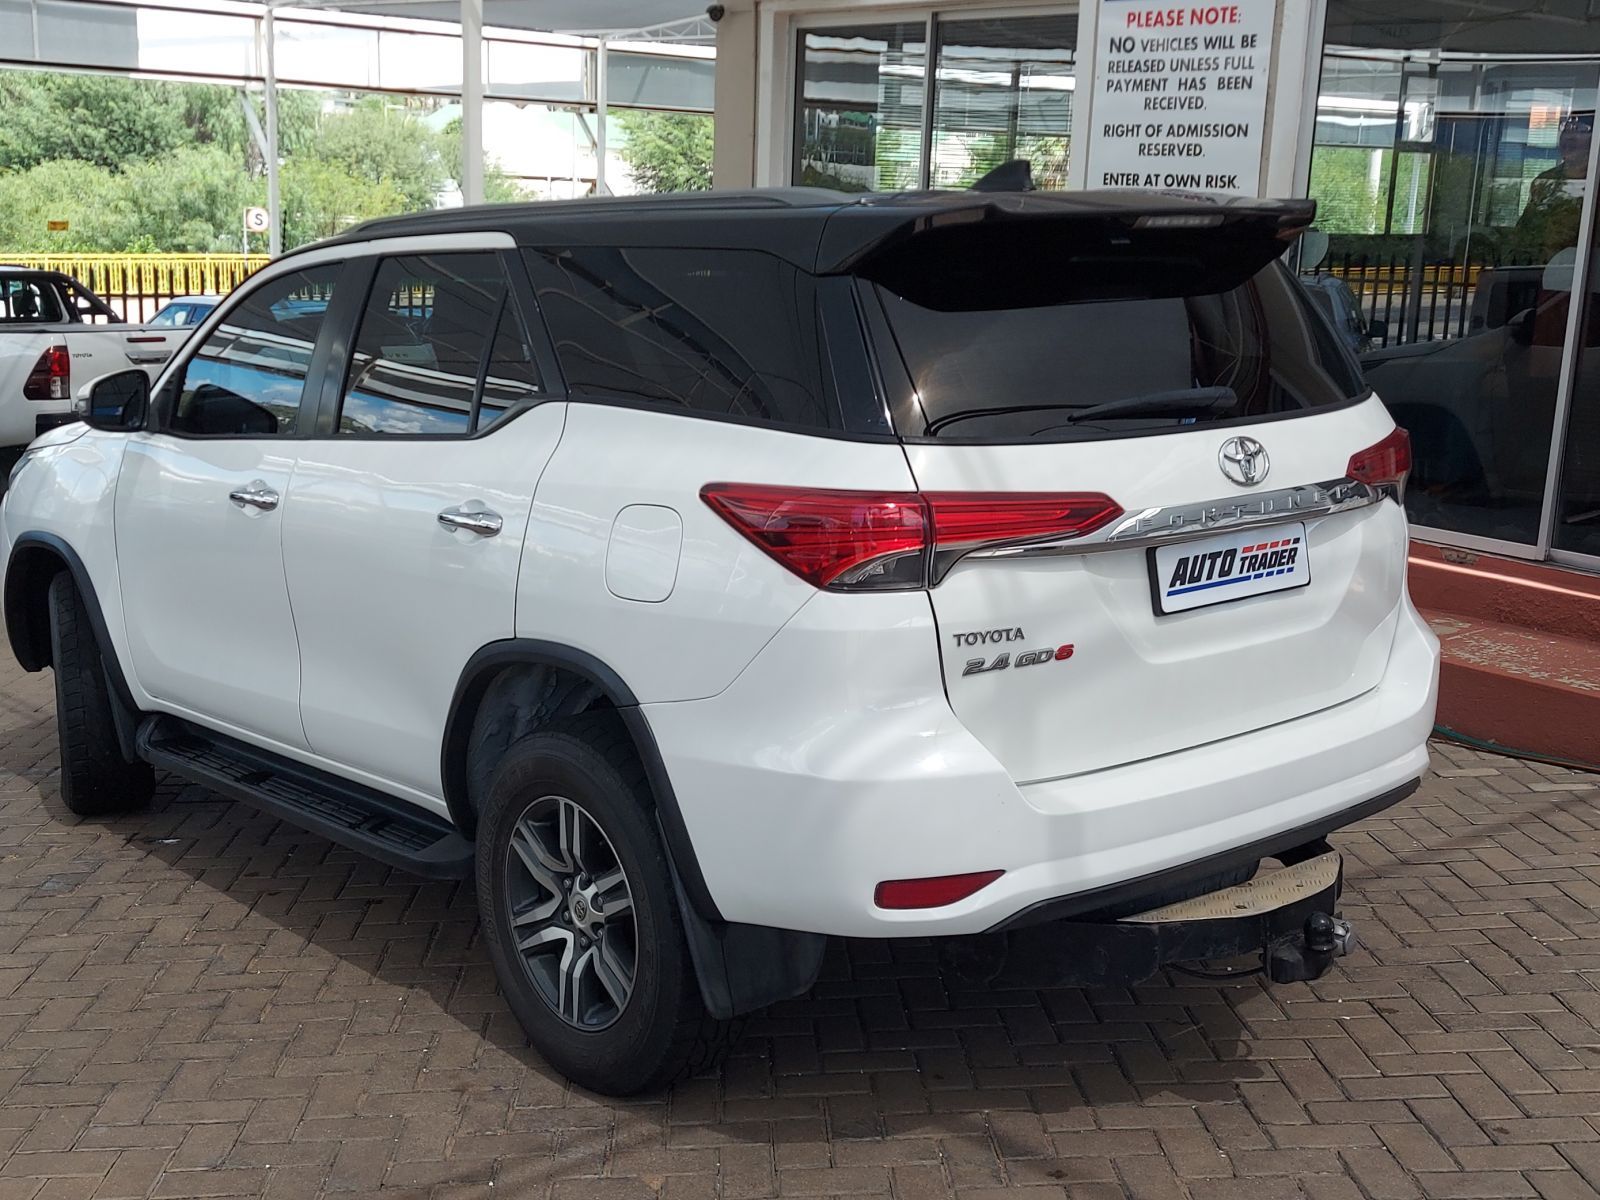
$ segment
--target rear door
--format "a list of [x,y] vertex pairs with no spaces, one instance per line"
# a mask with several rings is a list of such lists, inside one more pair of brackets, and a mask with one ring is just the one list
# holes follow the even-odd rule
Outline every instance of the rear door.
[[303,444],[284,518],[284,560],[300,649],[300,708],[311,749],[349,768],[427,798],[441,798],[440,735],[461,670],[481,645],[514,636],[517,575],[534,487],[561,434],[564,405],[550,402],[549,371],[533,348],[526,291],[512,287],[514,260],[488,248],[414,253],[365,261],[371,279],[351,350],[331,371],[315,438]]
[[1088,772],[1242,734],[1342,702],[1375,686],[1384,671],[1403,589],[1405,520],[1381,487],[1348,479],[1353,455],[1383,440],[1393,426],[1379,403],[1367,400],[1355,365],[1298,284],[1272,260],[1283,247],[1275,231],[1149,229],[1129,222],[1062,222],[953,237],[863,268],[862,296],[912,470],[923,492],[1078,494],[1071,503],[1093,518],[1081,529],[942,557],[931,592],[951,706],[1021,782]]

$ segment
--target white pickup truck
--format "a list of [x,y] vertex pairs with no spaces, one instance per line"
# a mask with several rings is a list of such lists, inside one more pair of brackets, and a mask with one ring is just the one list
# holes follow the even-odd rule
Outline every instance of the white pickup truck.
[[76,419],[72,409],[74,388],[99,376],[138,365],[153,377],[192,331],[181,327],[129,325],[115,310],[73,278],[62,273],[0,265],[0,456],[17,450],[48,429]]

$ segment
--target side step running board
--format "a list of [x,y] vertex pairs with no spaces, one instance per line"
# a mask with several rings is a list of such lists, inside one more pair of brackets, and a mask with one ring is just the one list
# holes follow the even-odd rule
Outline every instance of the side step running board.
[[149,715],[139,727],[136,743],[139,755],[153,765],[388,864],[426,878],[452,879],[470,876],[475,846],[445,819],[376,791],[244,744],[168,715]]

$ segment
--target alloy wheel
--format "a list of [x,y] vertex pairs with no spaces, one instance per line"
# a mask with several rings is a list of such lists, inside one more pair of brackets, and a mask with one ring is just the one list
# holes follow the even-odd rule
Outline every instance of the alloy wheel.
[[601,826],[577,803],[567,797],[547,796],[534,801],[514,823],[505,863],[508,923],[523,966],[544,1002],[570,1026],[594,1032],[610,1026],[626,1007],[633,990],[638,960],[638,941],[631,887],[615,850]]

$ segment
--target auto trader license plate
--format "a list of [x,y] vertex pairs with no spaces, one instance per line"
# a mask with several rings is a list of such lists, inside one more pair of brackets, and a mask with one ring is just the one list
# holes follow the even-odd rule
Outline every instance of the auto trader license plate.
[[1258,595],[1303,587],[1310,583],[1309,556],[1304,523],[1297,523],[1262,529],[1258,528],[1155,548],[1151,552],[1152,592],[1157,613],[1171,614]]

